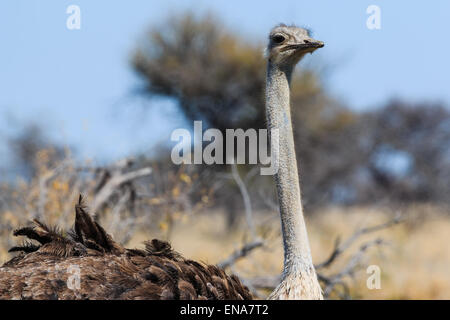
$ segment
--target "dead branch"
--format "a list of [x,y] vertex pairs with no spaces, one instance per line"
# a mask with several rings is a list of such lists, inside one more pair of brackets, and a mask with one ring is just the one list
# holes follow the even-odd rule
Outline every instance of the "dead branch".
[[337,237],[335,241],[334,248],[330,255],[324,262],[320,263],[315,266],[316,270],[321,270],[319,269],[325,268],[329,266],[346,250],[354,243],[363,235],[375,232],[384,229],[388,228],[401,222],[402,220],[399,215],[393,218],[393,219],[381,224],[369,227],[358,229],[345,241],[341,245],[340,241],[340,237]]
[[237,166],[234,162],[231,166],[232,170],[232,176],[240,191],[243,199],[245,211],[245,215],[252,239],[255,239],[256,237],[255,225],[254,224],[252,208],[250,197],[246,186],[244,182],[241,178],[238,171]]
[[318,273],[319,280],[323,282],[325,286],[323,290],[324,292],[324,296],[328,297],[337,285],[341,285],[346,293],[348,288],[343,279],[345,276],[353,277],[357,270],[367,250],[371,247],[382,245],[387,243],[380,238],[377,239],[367,242],[360,246],[358,250],[349,260],[342,270],[335,274],[330,276],[325,276]]
[[122,195],[121,195],[117,203],[111,212],[111,219],[108,230],[111,230],[111,233],[115,233],[112,230],[116,230],[119,225],[121,221],[120,213],[124,208],[126,204],[126,201],[129,199],[130,195],[130,191],[128,190]]
[[221,268],[226,268],[232,265],[237,261],[242,258],[248,255],[251,251],[264,245],[264,242],[260,240],[257,240],[250,243],[248,243],[236,250],[227,258],[221,262],[216,265]]
[[106,203],[116,190],[118,187],[125,183],[136,179],[142,177],[150,175],[153,169],[146,167],[131,172],[123,173],[118,170],[114,170],[111,175],[111,177],[103,186],[96,195],[93,201],[92,212],[96,212],[104,203]]
[[[362,244],[355,253],[353,253],[343,268],[337,273],[330,275],[326,275],[323,271],[333,265],[342,254],[346,251],[363,235],[369,234],[380,230],[388,228],[403,221],[398,214],[395,218],[384,223],[370,227],[358,229],[345,241],[342,244],[337,237],[334,247],[329,257],[323,262],[315,265],[318,278],[321,283],[324,290],[324,297],[329,297],[333,291],[337,293],[341,299],[346,299],[350,298],[348,283],[344,282],[346,277],[353,277],[359,268],[363,259],[369,248],[386,244],[384,240],[380,238],[368,241]],[[246,280],[254,289],[268,289],[272,290],[281,282],[281,276],[268,276],[266,277],[257,277]],[[340,286],[343,290],[337,290]]]

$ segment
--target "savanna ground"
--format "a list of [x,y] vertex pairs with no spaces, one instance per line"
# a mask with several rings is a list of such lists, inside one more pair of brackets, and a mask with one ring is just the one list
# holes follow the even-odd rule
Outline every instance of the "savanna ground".
[[[74,221],[73,207],[80,192],[87,193],[88,205],[98,205],[98,218],[107,231],[128,247],[140,247],[145,240],[155,238],[168,239],[175,249],[187,257],[213,264],[222,262],[249,240],[249,229],[243,213],[231,229],[227,226],[226,215],[221,209],[211,207],[212,197],[205,194],[199,198],[199,203],[181,207],[186,191],[195,188],[195,175],[190,176],[188,172],[177,173],[166,181],[172,181],[165,193],[155,192],[150,182],[146,197],[143,188],[146,183],[141,183],[139,201],[132,210],[124,204],[129,200],[129,191],[119,186],[108,196],[108,183],[94,195],[96,181],[87,173],[81,174],[79,168],[75,168],[72,162],[66,160],[57,165],[40,167],[38,175],[29,182],[19,181],[13,185],[5,184],[1,185],[0,230],[0,264],[13,256],[7,252],[8,248],[21,241],[12,237],[12,231],[34,217],[40,217],[46,222],[68,229]],[[402,222],[362,236],[340,255],[326,272],[327,276],[338,273],[364,244],[377,239],[384,240],[381,244],[369,247],[364,252],[352,276],[348,275],[342,279],[349,288],[348,298],[357,299],[450,299],[450,248],[448,244],[450,225],[448,210],[433,205],[409,205],[401,208],[360,206],[346,207],[334,206],[318,210],[307,216],[307,223],[314,260],[316,264],[328,259],[338,237],[344,241],[361,228],[379,225],[391,220],[394,215],[401,214]],[[255,279],[280,275],[283,259],[279,217],[275,210],[254,210],[253,215],[257,236],[264,240],[264,246],[254,249],[227,269],[245,279]],[[369,275],[365,272],[368,265],[378,265],[381,271],[381,289],[368,289],[366,282]],[[108,204],[102,207],[97,202],[107,192]],[[264,298],[269,290],[259,290],[259,297]],[[331,293],[330,298],[339,298]]]

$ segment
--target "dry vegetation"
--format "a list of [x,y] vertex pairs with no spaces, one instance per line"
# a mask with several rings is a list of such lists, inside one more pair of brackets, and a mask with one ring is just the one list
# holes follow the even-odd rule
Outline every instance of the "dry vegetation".
[[[328,272],[332,273],[341,269],[347,258],[366,240],[373,239],[373,235],[384,238],[386,245],[369,249],[360,268],[353,278],[348,279],[352,299],[450,299],[450,275],[448,271],[450,264],[450,251],[448,245],[448,233],[450,229],[450,218],[436,207],[413,207],[405,210],[406,221],[403,223],[361,238]],[[214,263],[221,261],[242,245],[242,241],[246,233],[245,222],[244,228],[236,229],[231,233],[226,231],[224,215],[219,212],[212,212],[199,215],[178,224],[171,240],[174,247],[185,255],[196,259]],[[314,217],[307,219],[314,260],[318,262],[327,258],[333,247],[334,239],[339,236],[344,238],[350,236],[356,228],[366,225],[374,225],[386,221],[393,212],[387,210],[362,207],[346,209],[336,207],[323,210]],[[273,213],[258,214],[258,219],[267,220],[265,227],[273,232],[268,247],[256,249],[248,256],[242,259],[234,266],[233,271],[243,277],[248,278],[261,276],[276,275],[282,269],[282,249],[277,216]],[[381,268],[381,290],[369,290],[366,286],[367,275],[364,266],[376,264]],[[138,246],[144,239],[156,235],[146,232],[139,232],[131,239],[130,246]]]
[[[182,168],[172,173],[158,172],[154,167],[151,174],[143,168],[131,168],[127,162],[118,163],[107,169],[92,168],[88,163],[82,168],[76,167],[69,157],[56,164],[49,161],[49,150],[38,153],[38,174],[31,182],[19,181],[15,185],[7,184],[2,185],[0,191],[0,264],[12,256],[6,251],[16,243],[11,231],[34,217],[41,217],[48,222],[68,229],[74,221],[73,206],[80,192],[88,195],[88,202],[95,206],[98,219],[115,238],[131,247],[139,247],[144,240],[151,238],[169,239],[176,250],[188,257],[212,263],[220,263],[230,256],[233,252],[252,240],[243,210],[240,223],[230,231],[227,227],[226,216],[220,209],[206,209],[214,197],[206,190],[198,199],[198,203],[190,204],[185,195],[195,187],[197,176]],[[402,223],[362,235],[321,274],[331,276],[345,269],[352,257],[360,251],[362,245],[381,238],[383,242],[369,247],[363,253],[350,274],[346,274],[341,281],[349,288],[349,297],[359,299],[450,299],[450,251],[448,245],[448,233],[450,229],[450,218],[446,210],[434,206],[418,205],[400,209],[361,207],[344,208],[334,207],[320,210],[307,218],[314,259],[316,263],[326,261],[333,249],[336,238],[340,237],[344,243],[357,230],[386,223],[399,211],[404,219]],[[256,235],[265,245],[254,249],[228,268],[252,285],[263,279],[272,279],[278,275],[282,267],[282,251],[278,217],[276,211],[258,211],[253,213]],[[369,290],[366,286],[366,266],[376,264],[382,271],[381,290]],[[264,298],[267,291],[258,290],[259,297]],[[338,291],[330,294],[330,298],[339,298]],[[131,176],[133,180],[119,180]],[[99,183],[106,176],[110,177]]]

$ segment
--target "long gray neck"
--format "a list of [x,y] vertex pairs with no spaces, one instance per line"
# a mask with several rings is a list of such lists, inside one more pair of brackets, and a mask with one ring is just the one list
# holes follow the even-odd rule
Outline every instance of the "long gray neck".
[[279,151],[278,158],[279,168],[275,178],[280,209],[281,223],[284,248],[284,264],[283,277],[304,271],[314,270],[311,255],[303,213],[294,142],[291,118],[290,105],[290,83],[292,71],[292,67],[283,69],[268,62],[266,90],[266,112],[269,132],[273,129],[278,129],[279,133]]

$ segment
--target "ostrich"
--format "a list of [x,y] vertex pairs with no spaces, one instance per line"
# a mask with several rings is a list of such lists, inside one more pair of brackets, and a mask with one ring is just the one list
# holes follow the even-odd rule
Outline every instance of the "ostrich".
[[311,53],[324,46],[323,42],[312,39],[306,29],[281,25],[272,29],[269,38],[269,43],[267,51],[268,60],[266,90],[266,106],[267,126],[269,130],[274,129],[278,130],[279,142],[279,154],[275,156],[278,160],[279,167],[275,177],[280,212],[284,251],[284,267],[281,282],[271,294],[268,299],[322,299],[322,292],[318,282],[312,260],[306,228],[304,220],[293,135],[290,108],[290,83],[293,70],[295,66],[306,53]]
[[[81,196],[75,208],[75,221],[73,230],[66,233],[35,220],[33,226],[21,228],[13,232],[15,236],[24,236],[39,243],[39,245],[27,242],[20,246],[11,248],[9,252],[21,252],[0,267],[0,299],[252,299],[251,293],[235,275],[229,276],[220,268],[186,259],[172,249],[168,243],[154,239],[145,243],[145,249],[127,249],[116,242],[89,214]],[[279,202],[284,250],[284,265],[282,281],[268,298],[273,299],[322,299],[322,294],[312,261],[302,208],[290,113],[289,84],[294,67],[307,52],[311,53],[325,44],[311,38],[306,30],[293,26],[279,25],[270,32],[267,52],[268,64],[267,73],[266,104],[268,129],[277,129],[279,133],[279,152],[275,155],[280,166],[275,178]]]

